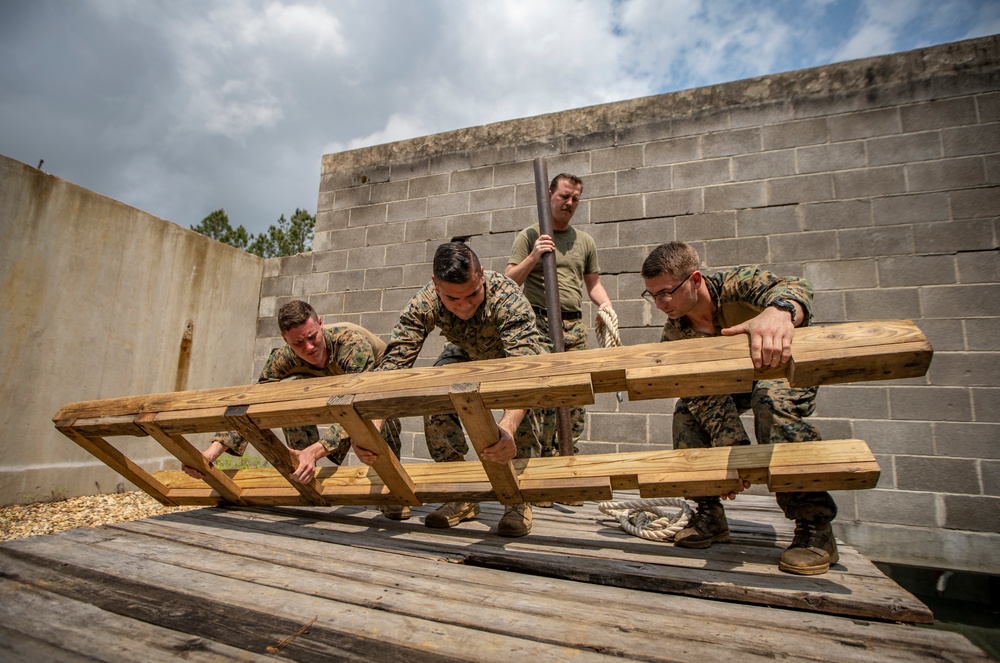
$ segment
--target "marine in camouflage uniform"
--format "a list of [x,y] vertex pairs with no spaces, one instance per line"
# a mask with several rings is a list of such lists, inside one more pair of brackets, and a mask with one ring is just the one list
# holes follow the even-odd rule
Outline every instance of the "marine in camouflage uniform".
[[[822,439],[815,427],[803,419],[814,412],[817,387],[794,388],[784,379],[754,381],[750,393],[686,397],[677,399],[673,420],[674,447],[680,449],[748,445],[750,440],[739,416],[748,411],[753,412],[756,438],[759,444],[812,441]],[[715,336],[721,335],[721,330],[744,322],[758,315],[776,300],[792,300],[800,304],[805,313],[804,326],[810,322],[813,289],[808,281],[794,277],[780,277],[757,266],[744,266],[703,277],[715,307]],[[828,524],[837,514],[836,504],[828,492],[778,492],[775,497],[786,518]],[[712,336],[693,329],[687,318],[667,319],[660,340],[665,341]]]
[[[432,281],[416,293],[404,309],[392,333],[383,358],[375,370],[380,371],[408,368],[413,366],[425,341],[434,329],[438,329],[448,341],[434,366],[478,360],[540,354],[541,350],[533,312],[517,284],[501,274],[484,269],[484,301],[469,320],[463,320],[446,308]],[[424,430],[429,453],[435,462],[462,461],[469,450],[459,417],[454,414],[424,416]],[[529,416],[524,416],[513,437],[517,448],[517,458],[526,458],[539,455],[540,447]]]
[[[264,383],[357,373],[372,370],[383,356],[386,347],[383,341],[363,327],[346,322],[324,326],[323,335],[327,348],[327,364],[321,368],[315,367],[302,359],[286,344],[272,351],[258,379],[258,383]],[[349,436],[339,424],[333,423],[321,438],[315,425],[283,428],[286,444],[292,449],[303,450],[319,441],[328,453],[327,458],[337,465],[341,465],[351,447]],[[385,419],[381,432],[383,438],[398,458],[401,450],[400,435],[401,428],[398,418]],[[233,431],[217,435],[212,439],[224,445],[228,453],[242,457],[248,441]]]

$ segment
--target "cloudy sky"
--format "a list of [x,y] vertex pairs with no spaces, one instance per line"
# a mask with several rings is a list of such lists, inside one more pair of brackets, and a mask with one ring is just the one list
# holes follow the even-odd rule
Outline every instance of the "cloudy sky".
[[301,207],[315,214],[322,154],[494,122],[667,92],[1000,33],[1000,2],[993,0],[280,0],[2,0],[0,16],[0,153],[68,180],[186,227],[221,207],[233,222],[257,233]]

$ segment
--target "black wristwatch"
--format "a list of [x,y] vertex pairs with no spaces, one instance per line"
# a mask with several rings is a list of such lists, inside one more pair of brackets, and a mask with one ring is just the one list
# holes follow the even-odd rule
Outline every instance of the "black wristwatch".
[[787,312],[790,313],[792,322],[794,325],[796,314],[796,309],[793,303],[786,299],[776,299],[769,304],[769,306],[774,307]]

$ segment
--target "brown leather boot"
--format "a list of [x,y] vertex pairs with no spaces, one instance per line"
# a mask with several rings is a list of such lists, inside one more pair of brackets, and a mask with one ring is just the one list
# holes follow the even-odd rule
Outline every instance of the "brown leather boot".
[[719,498],[705,498],[697,500],[698,504],[697,512],[689,522],[687,527],[678,532],[674,538],[674,545],[679,547],[699,549],[707,548],[714,543],[730,543],[730,534],[723,506]]
[[454,502],[452,503],[446,503],[425,517],[425,526],[436,528],[446,528],[453,527],[461,522],[473,519],[480,513],[480,507],[478,503],[470,503]]
[[831,523],[814,523],[803,520],[796,520],[796,527],[792,544],[782,553],[779,563],[779,569],[785,572],[802,575],[819,575],[827,572],[831,564],[837,563],[839,556]]
[[517,504],[506,506],[504,515],[498,523],[497,534],[501,536],[513,537],[524,536],[528,534],[531,530],[533,517],[531,508],[529,504]]

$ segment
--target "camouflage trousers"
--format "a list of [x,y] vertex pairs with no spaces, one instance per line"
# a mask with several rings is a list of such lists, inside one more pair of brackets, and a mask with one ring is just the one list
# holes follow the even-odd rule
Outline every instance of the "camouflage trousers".
[[[558,423],[557,409],[553,408],[540,408],[532,411],[535,427],[538,432],[541,449],[541,456],[559,456]],[[587,348],[587,331],[585,322],[581,319],[563,321],[564,351],[582,350]],[[579,453],[576,444],[583,434],[585,426],[586,411],[585,407],[570,407],[571,434],[574,454]],[[541,337],[540,341],[544,352],[552,352],[553,343],[549,334],[548,319],[543,316],[536,316],[536,327]]]
[[[814,413],[817,388],[792,388],[785,379],[755,381],[751,393],[678,398],[673,418],[673,446],[678,449],[749,445],[750,440],[739,416],[749,410],[753,413],[756,438],[759,444],[802,442],[821,440],[821,436],[814,426],[803,419]],[[778,492],[776,496],[777,502],[787,518],[822,523],[833,521],[837,513],[837,506],[828,492]],[[696,498],[714,501],[718,497]]]
[[[464,460],[469,448],[459,417],[454,414],[424,416],[424,431],[428,450],[434,462],[447,462]],[[530,411],[522,421],[514,435],[514,440],[517,447],[517,458],[527,458],[539,455],[539,443],[533,427]],[[447,343],[434,365],[441,366],[457,363],[471,361],[467,353],[454,344]]]
[[[286,444],[290,449],[303,450],[319,441],[327,452],[326,457],[336,465],[341,465],[351,449],[350,439],[346,432],[339,424],[333,423],[321,438],[317,426],[313,425],[282,428]],[[389,446],[398,459],[401,453],[401,423],[396,417],[384,420],[381,432],[383,439]],[[248,442],[236,431],[216,435],[211,441],[218,441],[226,447],[228,453],[237,456],[243,456]],[[308,379],[300,376],[291,376],[287,380]]]

